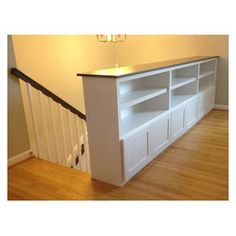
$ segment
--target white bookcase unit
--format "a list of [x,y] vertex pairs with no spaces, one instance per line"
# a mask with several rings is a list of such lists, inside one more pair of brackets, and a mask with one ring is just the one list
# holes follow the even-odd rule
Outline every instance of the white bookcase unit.
[[170,61],[108,69],[85,73],[77,74],[83,77],[88,134],[92,178],[121,186],[135,175],[151,161],[155,158],[173,142],[177,139],[214,107],[217,57],[204,57],[187,58]]

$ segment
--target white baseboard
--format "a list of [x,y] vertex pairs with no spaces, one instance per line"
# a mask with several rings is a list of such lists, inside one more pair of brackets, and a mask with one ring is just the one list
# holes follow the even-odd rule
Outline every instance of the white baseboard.
[[228,110],[228,105],[225,105],[215,104],[214,108],[217,109],[224,110]]
[[28,150],[15,156],[9,158],[8,161],[8,167],[12,166],[31,157],[32,155],[32,150]]

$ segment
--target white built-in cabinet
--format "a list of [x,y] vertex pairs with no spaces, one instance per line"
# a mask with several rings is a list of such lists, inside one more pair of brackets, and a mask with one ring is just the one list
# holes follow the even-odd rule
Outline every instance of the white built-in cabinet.
[[213,109],[215,102],[215,87],[211,87],[206,90],[200,93],[199,96],[199,109],[198,114],[200,119],[201,118],[207,114],[211,109]]
[[123,155],[127,158],[124,158],[124,177],[127,181],[150,162],[150,158],[148,150],[148,129],[144,129],[140,131],[123,140],[122,139],[123,147]]
[[198,117],[197,108],[198,104],[198,100],[196,96],[194,98],[190,99],[191,100],[187,102],[185,108],[185,116],[186,128],[188,129],[192,127],[197,121]]
[[122,142],[124,162],[124,180],[127,181],[150,162],[168,146],[170,142],[170,112],[168,112],[159,119],[151,123],[148,128],[145,128],[123,139]]
[[109,76],[109,69],[106,75],[103,69],[103,74],[83,74],[83,80],[88,131],[88,135],[90,154],[91,170],[93,178],[117,185],[123,185],[160,154],[164,150],[188,130],[214,107],[216,70],[217,61],[216,57],[208,57],[196,61],[192,60],[186,63],[176,65],[174,64],[167,67],[131,73],[126,72],[125,68],[117,68],[117,76]]
[[157,121],[150,125],[148,131],[148,145],[149,155],[152,161],[158,155],[169,145],[170,141],[170,125],[171,119],[170,112],[167,112],[164,116]]
[[186,110],[184,105],[182,106],[177,107],[179,108],[174,108],[171,113],[171,118],[172,116],[171,123],[171,139],[174,141],[178,138],[184,133],[185,129],[185,114]]
[[171,112],[172,119],[170,120],[172,121],[171,132],[172,142],[179,138],[182,134],[194,125],[197,121],[198,116],[197,109],[198,100],[196,96],[193,96],[195,97],[189,99],[188,101],[181,104],[176,108],[173,108]]

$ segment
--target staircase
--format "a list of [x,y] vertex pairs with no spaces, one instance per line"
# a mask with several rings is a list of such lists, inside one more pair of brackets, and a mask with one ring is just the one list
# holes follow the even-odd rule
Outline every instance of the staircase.
[[50,91],[16,68],[12,68],[10,73],[20,79],[20,83],[27,125],[30,141],[30,145],[34,156],[66,167],[77,169],[84,172],[90,173],[90,166],[87,134],[86,121],[86,116],[66,102]]

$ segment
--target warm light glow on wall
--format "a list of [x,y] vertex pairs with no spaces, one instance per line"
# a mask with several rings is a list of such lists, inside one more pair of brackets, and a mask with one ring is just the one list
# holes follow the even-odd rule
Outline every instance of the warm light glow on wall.
[[110,34],[104,35],[106,34],[102,34],[100,35],[96,35],[98,41],[101,42],[122,42],[126,40],[126,35],[116,35]]

